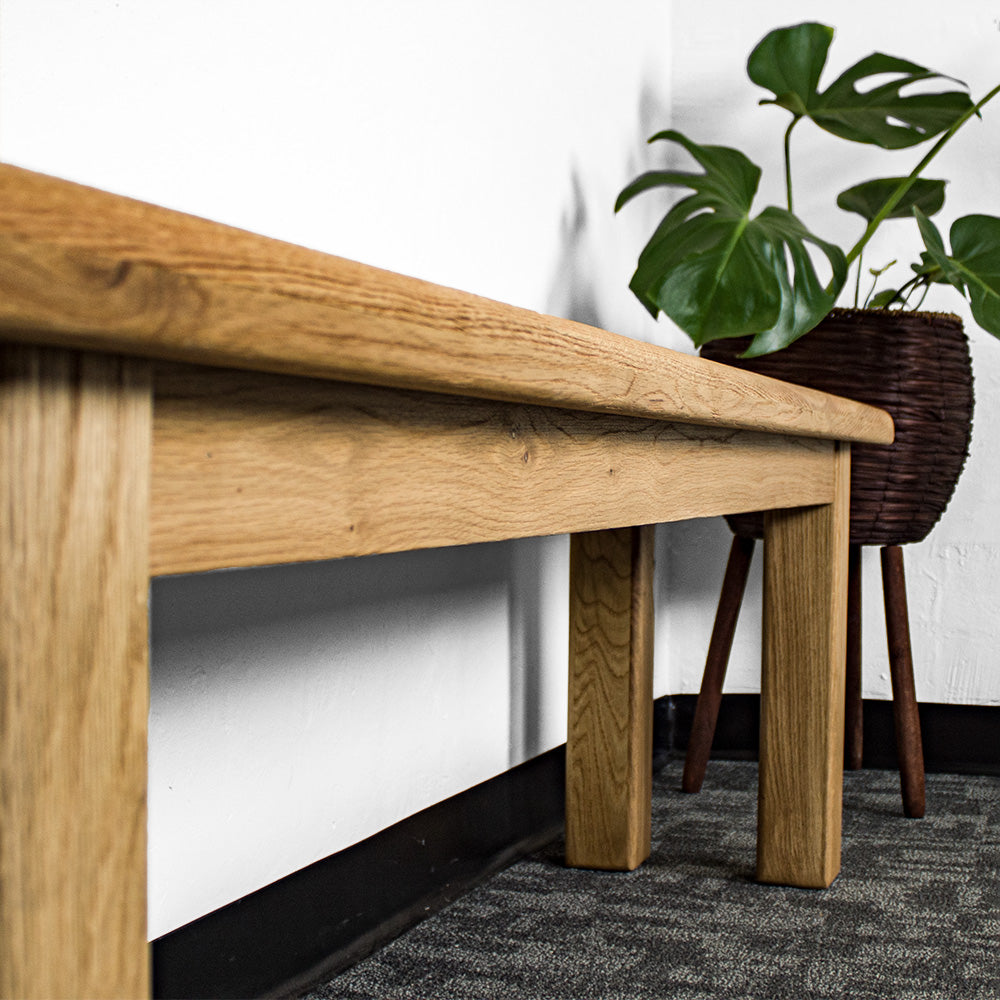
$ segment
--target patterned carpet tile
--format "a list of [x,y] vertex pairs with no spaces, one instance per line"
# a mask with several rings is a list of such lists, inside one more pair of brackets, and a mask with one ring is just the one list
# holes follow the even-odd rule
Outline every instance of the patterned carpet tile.
[[1000,995],[1000,778],[928,775],[926,819],[909,821],[902,816],[897,774],[877,770],[845,775],[842,872],[831,888],[819,891],[760,885],[753,881],[756,828],[756,764],[712,761],[702,793],[688,796],[679,791],[681,764],[673,761],[656,776],[653,807],[653,849],[649,862],[630,874],[565,869],[560,842],[512,866],[329,983],[307,994],[308,1000],[660,1000],[784,1000],[996,1000]]

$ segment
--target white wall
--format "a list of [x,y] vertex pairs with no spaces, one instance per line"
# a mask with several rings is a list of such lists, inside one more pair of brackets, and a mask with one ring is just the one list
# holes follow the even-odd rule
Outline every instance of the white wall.
[[[367,262],[690,351],[670,325],[652,323],[626,290],[634,259],[658,215],[654,199],[613,218],[614,194],[649,160],[644,139],[670,122],[671,87],[677,91],[676,123],[697,138],[731,142],[733,121],[749,151],[759,142],[754,93],[741,72],[747,50],[769,27],[816,14],[841,26],[843,60],[870,50],[879,28],[893,25],[886,48],[962,74],[979,92],[994,65],[997,40],[984,3],[951,3],[927,41],[909,37],[914,3],[884,14],[879,6],[718,2],[708,17],[662,0],[523,0],[487,6],[443,0],[284,0],[0,0],[0,158]],[[565,738],[566,546],[564,537],[357,560],[163,579],[153,585],[153,694],[150,737],[150,936],[165,932],[561,742]],[[927,700],[992,702],[999,699],[990,632],[998,538],[988,515],[993,489],[985,445],[997,413],[988,397],[978,408],[976,449],[952,513],[910,561],[919,695]],[[714,519],[659,530],[656,694],[696,691],[728,543],[725,525]],[[759,594],[751,592],[734,656],[732,690],[756,689]],[[1000,346],[977,338],[980,397],[1000,379]],[[884,667],[872,604],[867,694],[885,696]],[[1000,214],[995,175],[977,182],[991,212]],[[996,126],[979,162],[997,163]]]

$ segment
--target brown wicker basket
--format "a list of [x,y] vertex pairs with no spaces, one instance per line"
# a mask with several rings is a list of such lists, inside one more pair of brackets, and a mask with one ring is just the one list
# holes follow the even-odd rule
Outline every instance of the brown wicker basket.
[[[738,358],[751,338],[712,341],[701,349],[705,358],[868,403],[889,411],[896,424],[895,442],[889,446],[859,444],[852,446],[851,543],[870,545],[895,545],[921,541],[941,516],[952,495],[968,453],[973,405],[971,359],[961,320],[955,315],[874,310],[836,310],[811,332],[783,351],[753,359]],[[737,514],[726,519],[737,535],[760,538],[763,534],[763,514]]]

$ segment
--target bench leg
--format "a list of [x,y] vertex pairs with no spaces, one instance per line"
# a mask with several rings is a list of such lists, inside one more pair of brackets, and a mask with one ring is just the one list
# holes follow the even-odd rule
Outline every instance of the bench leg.
[[571,541],[570,572],[570,644],[569,719],[567,750],[566,859],[570,866],[617,870],[634,870],[648,857],[650,849],[652,742],[653,525],[573,534]]
[[148,515],[151,394],[146,363],[67,351],[0,344],[0,622],[0,790],[0,997],[148,997],[150,988],[146,919],[146,795]]
[[840,856],[844,731],[844,679],[849,516],[849,446],[838,445],[834,453],[834,501],[828,505],[769,512],[765,517],[764,580],[764,618],[757,868],[759,881],[816,888],[829,886],[840,869]]

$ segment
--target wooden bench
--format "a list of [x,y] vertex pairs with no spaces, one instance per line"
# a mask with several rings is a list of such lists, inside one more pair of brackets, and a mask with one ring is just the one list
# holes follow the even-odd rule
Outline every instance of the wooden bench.
[[890,442],[892,422],[882,411],[727,368],[582,325],[530,312],[4,165],[0,169],[0,506],[0,601],[3,626],[0,642],[0,992],[5,996],[145,996],[149,989],[145,902],[149,576],[572,532],[567,819],[567,861],[575,866],[630,869],[649,854],[652,610],[652,524],[693,517],[767,508],[758,879],[804,886],[827,886],[839,870],[849,441]]

